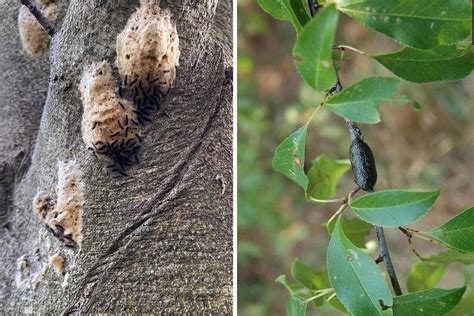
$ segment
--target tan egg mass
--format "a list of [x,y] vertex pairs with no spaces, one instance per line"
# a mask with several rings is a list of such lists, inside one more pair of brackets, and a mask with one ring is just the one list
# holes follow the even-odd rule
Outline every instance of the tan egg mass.
[[89,150],[93,151],[96,156],[102,160],[112,163],[108,167],[113,173],[125,175],[125,170],[132,164],[134,160],[138,162],[138,153],[141,142],[139,124],[137,118],[137,114],[131,102],[123,98],[118,95],[118,86],[113,76],[110,65],[105,62],[95,63],[88,67],[84,73],[79,87],[83,104],[82,131],[83,140]]
[[179,39],[176,27],[172,22],[170,13],[159,8],[154,1],[144,1],[134,14],[130,17],[123,31],[117,36],[116,49],[116,64],[123,81],[124,95],[133,100],[138,110],[140,120],[146,120],[152,109],[159,108],[161,101],[171,88],[176,76],[176,67],[179,63],[180,52],[179,47]]
[[82,236],[82,213],[83,203],[81,175],[79,168],[75,161],[70,161],[66,163],[58,161],[58,183],[56,189],[57,200],[43,192],[39,192],[35,197],[33,201],[33,209],[35,213],[46,225],[53,235],[63,242],[66,246],[73,247],[77,245],[81,246]]
[[[35,58],[37,58],[44,54],[49,49],[50,40],[49,36],[28,9],[27,7],[22,5],[19,10],[18,21],[20,37],[23,47],[27,54]],[[57,6],[56,4],[46,0],[38,1],[39,9],[50,22],[54,23],[57,18]]]

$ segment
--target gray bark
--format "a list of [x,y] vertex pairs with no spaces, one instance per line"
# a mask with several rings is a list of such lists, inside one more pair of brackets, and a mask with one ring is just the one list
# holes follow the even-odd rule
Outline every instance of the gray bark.
[[[13,0],[0,1],[0,136],[0,225],[0,310],[6,312],[72,313],[87,312],[151,312],[167,314],[230,314],[232,308],[232,84],[224,84],[226,69],[232,66],[231,0],[223,0],[218,3],[212,0],[186,1],[161,1],[160,6],[171,10],[180,38],[181,59],[174,86],[163,105],[168,116],[155,114],[143,130],[144,144],[141,150],[142,162],[132,168],[129,177],[114,179],[107,175],[103,165],[87,151],[80,134],[82,107],[78,86],[82,70],[92,62],[107,60],[113,65],[115,58],[115,38],[138,5],[137,1],[70,0],[69,6],[63,5],[64,16],[51,45],[49,55],[38,60],[31,59],[22,52],[16,20],[19,3]],[[32,213],[32,200],[38,190],[54,192],[57,180],[57,159],[65,161],[76,160],[82,170],[84,185],[83,238],[81,250],[65,248]],[[57,276],[47,258],[58,252],[65,258],[65,276]],[[20,272],[15,261],[24,254],[28,258],[29,272],[25,275]],[[18,286],[18,280],[22,278],[29,282],[44,272],[44,276],[35,288]]]

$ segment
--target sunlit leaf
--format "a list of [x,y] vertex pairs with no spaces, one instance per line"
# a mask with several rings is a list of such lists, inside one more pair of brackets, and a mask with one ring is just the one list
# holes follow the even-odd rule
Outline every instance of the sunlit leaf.
[[474,252],[474,207],[467,209],[436,229],[431,231],[430,234],[434,237],[439,240],[447,246],[462,252]]
[[367,26],[394,39],[398,42],[408,46],[423,49],[427,49],[442,45],[450,45],[461,41],[470,35],[472,24],[471,7],[466,1],[458,0],[392,0],[388,1],[372,0],[334,0],[339,10]]
[[330,281],[338,297],[350,314],[359,315],[378,315],[382,314],[382,306],[392,306],[393,302],[392,295],[382,274],[372,258],[363,252],[349,241],[344,234],[340,221],[338,220],[333,231],[328,250],[328,264],[327,264]]
[[394,74],[408,81],[419,83],[439,81],[450,81],[462,79],[470,74],[474,66],[474,55],[469,48],[463,49],[459,49],[455,46],[441,46],[430,50],[422,50],[410,48],[405,48],[393,53],[371,56]]
[[414,292],[432,288],[435,287],[441,278],[445,270],[445,265],[437,263],[424,261],[423,262],[419,262],[412,266],[412,268],[408,276],[407,283],[407,287],[410,292]]
[[326,200],[332,198],[336,193],[336,186],[341,176],[350,169],[350,161],[336,161],[323,154],[315,158],[312,162],[312,166],[307,175],[309,181],[306,193],[308,199],[321,200]]
[[329,5],[306,24],[304,28],[299,34],[295,45],[293,49],[293,54],[295,58],[296,68],[306,83],[316,90],[320,91],[330,89],[336,82],[337,78],[333,67],[332,50],[338,18],[338,14],[333,5]]
[[397,86],[400,81],[395,78],[372,77],[363,80],[347,88],[341,92],[335,95],[326,102],[325,106],[337,114],[347,119],[360,123],[368,123],[373,124],[380,121],[380,115],[378,109],[383,102],[393,105],[407,104],[408,100],[406,97],[394,98],[397,93]]

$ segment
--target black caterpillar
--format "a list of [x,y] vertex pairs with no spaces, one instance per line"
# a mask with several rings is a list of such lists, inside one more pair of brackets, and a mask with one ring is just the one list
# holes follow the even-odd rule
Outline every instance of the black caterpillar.
[[[160,78],[154,78],[149,72],[146,77],[142,80],[137,77],[133,79],[126,75],[125,76],[121,86],[119,87],[118,92],[120,98],[124,98],[133,102],[134,108],[134,112],[140,125],[145,125],[145,122],[151,122],[150,115],[155,111],[161,111],[161,105],[171,88],[171,83],[165,81]],[[163,75],[171,71],[169,70],[164,70]]]

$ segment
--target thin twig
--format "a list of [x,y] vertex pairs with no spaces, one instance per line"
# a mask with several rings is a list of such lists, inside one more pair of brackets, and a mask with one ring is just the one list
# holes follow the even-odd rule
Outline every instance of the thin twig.
[[406,236],[409,244],[413,253],[421,260],[426,260],[426,258],[422,257],[415,248],[412,242],[412,239],[413,235],[405,229],[403,227],[399,227],[399,230],[403,232]]
[[54,26],[51,23],[44,15],[36,6],[31,0],[20,0],[21,4],[26,6],[36,19],[45,31],[51,38],[54,36],[55,32]]
[[375,226],[376,233],[380,248],[380,256],[382,257],[386,267],[387,272],[389,275],[391,283],[395,293],[397,296],[402,295],[402,292],[396,274],[393,264],[391,260],[389,250],[386,242],[383,227]]

